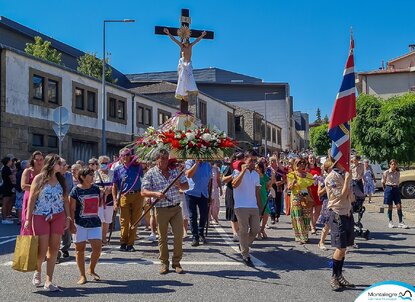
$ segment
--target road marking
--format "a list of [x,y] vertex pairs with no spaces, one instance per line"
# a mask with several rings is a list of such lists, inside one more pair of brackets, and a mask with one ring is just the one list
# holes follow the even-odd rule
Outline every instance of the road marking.
[[3,241],[0,242],[0,245],[13,241],[17,240],[16,239],[16,238],[17,237],[13,238]]
[[[132,261],[129,259],[124,260],[120,259],[114,260],[106,258],[108,259],[100,259],[99,265],[160,265],[161,263],[160,261],[154,260],[141,259],[141,260]],[[209,261],[205,262],[197,261],[180,261],[180,264],[183,265],[194,266],[192,265],[198,266],[202,265],[205,266],[209,266],[213,265],[220,266],[242,266],[243,263],[231,261]],[[57,265],[61,266],[71,266],[76,265],[76,261],[68,261],[66,262],[62,262]],[[2,266],[11,266],[13,261],[9,261],[2,264]]]
[[[233,241],[229,234],[227,234],[225,230],[219,225],[214,225],[215,229],[220,235],[224,241],[230,245],[230,247],[238,253],[240,253],[239,248],[239,244]],[[251,259],[255,266],[266,266],[266,264],[257,258],[251,255]]]
[[18,235],[10,235],[8,236],[4,236],[0,237],[0,239],[3,239],[15,237]]

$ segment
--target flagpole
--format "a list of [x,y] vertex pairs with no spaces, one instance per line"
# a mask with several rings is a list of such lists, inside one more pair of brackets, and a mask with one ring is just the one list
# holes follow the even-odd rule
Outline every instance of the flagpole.
[[[349,122],[349,141],[350,145],[349,152],[349,173],[351,173],[351,158],[352,140],[352,125],[353,117]],[[348,43],[352,43],[353,40],[353,49],[352,47],[353,55],[353,60],[354,64],[353,68],[355,67],[354,54],[354,46],[353,29],[351,25],[350,28],[350,42]],[[355,94],[355,91],[354,92]]]

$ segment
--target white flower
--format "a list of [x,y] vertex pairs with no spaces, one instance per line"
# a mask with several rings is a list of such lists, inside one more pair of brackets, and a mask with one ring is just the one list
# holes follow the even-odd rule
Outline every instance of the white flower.
[[201,137],[201,139],[207,142],[210,142],[212,140],[212,136],[208,133],[204,133]]
[[189,142],[190,141],[191,141],[195,139],[195,136],[193,132],[188,132],[187,131],[186,136]]

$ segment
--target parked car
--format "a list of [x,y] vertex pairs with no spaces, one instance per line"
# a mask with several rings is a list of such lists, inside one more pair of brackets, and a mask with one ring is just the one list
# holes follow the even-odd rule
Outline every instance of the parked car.
[[370,163],[371,166],[373,170],[375,178],[375,188],[379,190],[383,189],[382,188],[382,186],[381,179],[382,181],[382,176],[384,169],[382,169],[381,165],[376,163]]
[[400,174],[400,182],[399,186],[400,186],[401,195],[405,198],[411,199],[415,199],[415,170],[407,170],[405,171],[401,171]]

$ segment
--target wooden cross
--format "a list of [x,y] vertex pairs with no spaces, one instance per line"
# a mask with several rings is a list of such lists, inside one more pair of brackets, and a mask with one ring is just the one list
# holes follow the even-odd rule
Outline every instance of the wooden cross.
[[[161,26],[155,26],[155,34],[162,35],[166,35],[166,33],[164,33],[164,29],[167,28],[171,34],[171,35],[175,36],[179,36],[177,32],[180,28]],[[180,20],[181,26],[186,26],[190,28],[191,20],[190,16],[189,15],[189,9],[182,9],[181,12],[181,16]],[[181,112],[186,113],[188,113],[188,102],[181,100],[180,107]],[[202,34],[203,30],[197,30],[191,29],[191,33],[190,37],[196,38],[200,36]],[[207,39],[214,39],[214,32],[212,31],[206,31],[206,35],[202,38]]]

